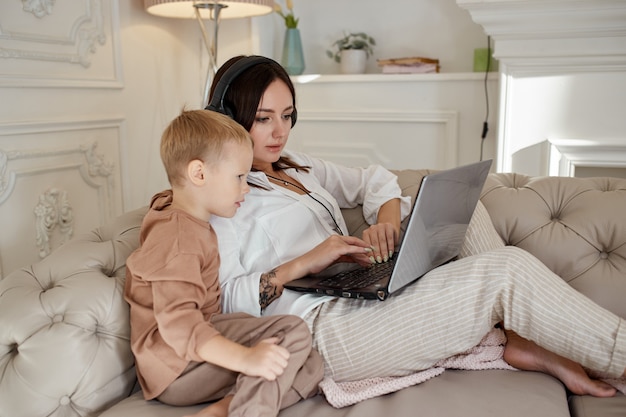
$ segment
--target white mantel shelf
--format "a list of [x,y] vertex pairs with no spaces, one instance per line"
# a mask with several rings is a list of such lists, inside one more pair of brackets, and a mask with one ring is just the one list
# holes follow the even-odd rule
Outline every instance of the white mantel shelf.
[[[482,72],[469,72],[467,73],[437,73],[415,74],[384,74],[380,73],[376,74],[307,74],[292,77],[293,82],[297,84],[320,83],[395,83],[418,82],[474,81],[484,80],[486,74]],[[491,72],[487,75],[489,80],[497,79],[498,72]]]

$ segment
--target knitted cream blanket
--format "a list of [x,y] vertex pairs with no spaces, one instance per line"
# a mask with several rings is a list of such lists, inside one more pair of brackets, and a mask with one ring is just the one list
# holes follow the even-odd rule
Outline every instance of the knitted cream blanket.
[[[505,333],[500,329],[492,329],[478,345],[467,351],[444,360],[440,361],[431,368],[401,377],[383,377],[338,383],[327,377],[320,382],[320,387],[328,402],[335,408],[345,407],[367,399],[394,392],[407,387],[418,384],[441,374],[447,369],[475,370],[496,369],[516,370],[503,360],[504,347],[506,343]],[[591,376],[601,379],[613,386],[622,393],[626,394],[626,378],[618,379],[607,379],[596,374]]]

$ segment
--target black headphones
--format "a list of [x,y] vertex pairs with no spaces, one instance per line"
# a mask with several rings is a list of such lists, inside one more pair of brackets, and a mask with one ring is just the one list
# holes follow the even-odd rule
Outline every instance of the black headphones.
[[[210,102],[205,108],[205,110],[215,111],[226,115],[234,120],[234,113],[224,102],[225,96],[228,89],[233,81],[246,70],[256,65],[264,63],[276,64],[275,60],[265,57],[256,55],[252,55],[241,58],[228,68],[217,83]],[[297,112],[294,105],[294,108],[291,116],[292,128],[295,124],[297,119]]]

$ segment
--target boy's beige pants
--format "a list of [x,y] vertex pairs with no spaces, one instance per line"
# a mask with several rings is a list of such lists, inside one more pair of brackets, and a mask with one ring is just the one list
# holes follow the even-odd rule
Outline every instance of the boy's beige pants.
[[193,362],[188,365],[183,374],[168,387],[157,399],[161,402],[172,405],[191,405],[218,400],[229,394],[234,394],[229,410],[229,417],[253,416],[258,417],[275,417],[280,410],[318,393],[318,383],[322,380],[324,367],[321,358],[315,350],[311,349],[311,335],[303,320],[295,316],[271,316],[258,318],[242,313],[216,315],[211,320],[212,325],[226,338],[246,346],[252,346],[267,338],[279,337],[279,345],[285,347],[290,353],[288,364],[282,375],[273,381],[268,381],[263,378],[243,375],[212,364]]

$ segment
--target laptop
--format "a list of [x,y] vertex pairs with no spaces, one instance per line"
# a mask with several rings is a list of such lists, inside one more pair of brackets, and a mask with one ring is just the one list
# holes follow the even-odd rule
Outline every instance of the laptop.
[[336,263],[317,274],[309,275],[286,283],[283,287],[295,291],[351,298],[384,300],[433,269],[455,259],[458,255],[462,246],[468,226],[491,166],[491,159],[455,168],[441,171],[428,175],[423,178],[401,240],[396,252],[388,262],[365,267],[352,263]]

